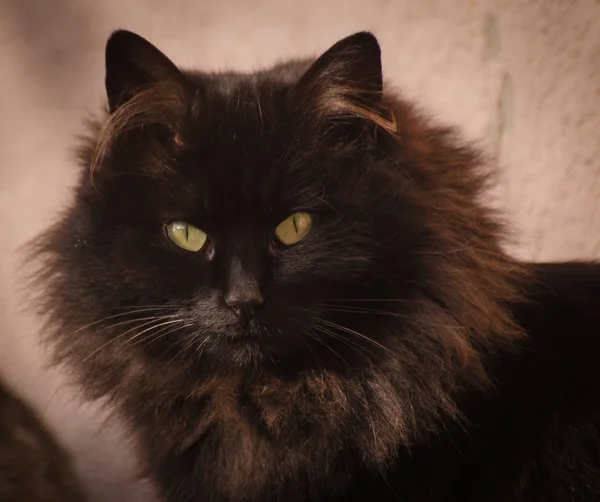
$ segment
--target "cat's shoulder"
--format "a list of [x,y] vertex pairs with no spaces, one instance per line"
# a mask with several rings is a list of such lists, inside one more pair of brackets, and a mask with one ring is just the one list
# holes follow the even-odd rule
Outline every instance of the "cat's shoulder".
[[588,262],[567,262],[563,263],[549,263],[528,265],[533,277],[527,291],[527,303],[519,308],[517,312],[518,320],[526,330],[531,340],[532,346],[560,360],[576,359],[582,363],[586,361],[598,361],[600,357],[600,263]]
[[594,263],[571,262],[528,265],[533,275],[527,291],[527,302],[516,310],[517,319],[525,329],[527,338],[517,357],[506,359],[498,375],[498,398],[490,410],[488,443],[497,458],[502,459],[502,452],[510,451],[515,455],[510,459],[522,466],[519,494],[525,500],[592,501],[600,496],[600,264]]
[[592,407],[600,412],[600,393],[596,391],[600,379],[600,264],[589,262],[569,262],[562,263],[532,264],[528,266],[531,272],[531,279],[526,292],[526,301],[516,309],[516,318],[527,334],[519,357],[507,365],[504,377],[517,382],[525,393],[528,389],[540,396],[547,396],[552,403],[567,402],[574,403],[581,400],[586,408]]

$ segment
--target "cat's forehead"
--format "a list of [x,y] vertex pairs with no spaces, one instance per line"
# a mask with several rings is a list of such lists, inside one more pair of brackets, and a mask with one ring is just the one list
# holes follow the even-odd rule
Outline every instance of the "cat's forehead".
[[183,170],[189,178],[207,198],[212,198],[211,205],[217,206],[226,199],[238,201],[264,201],[275,202],[279,199],[297,198],[315,183],[315,172],[311,173],[311,158],[319,154],[307,144],[306,134],[301,134],[290,110],[285,107],[285,97],[289,84],[284,80],[271,79],[263,80],[257,75],[242,76],[233,75],[216,77],[210,82],[210,86],[197,96],[195,106],[196,111],[191,119],[185,141],[185,152],[182,156]]
[[267,140],[278,134],[285,133],[291,124],[293,114],[289,107],[288,96],[299,72],[298,67],[286,65],[284,69],[262,73],[245,74],[231,73],[194,76],[195,90],[191,105],[191,140],[199,144],[209,136],[213,142],[221,143],[229,140],[234,143],[242,144],[246,139],[251,141],[260,137],[264,141],[252,144],[258,148]]
[[188,203],[221,218],[238,218],[275,211],[283,212],[312,205],[321,192],[319,172],[311,167],[318,152],[313,151],[301,137],[293,118],[283,104],[287,85],[285,81],[261,81],[260,77],[233,75],[214,79],[208,89],[198,93],[196,111],[190,122],[185,139],[185,148],[179,160],[178,178],[188,188]]
[[237,97],[240,93],[244,94],[248,92],[269,92],[278,87],[288,88],[297,83],[312,61],[311,58],[284,62],[248,73],[244,73],[236,71],[226,71],[215,73],[197,72],[186,72],[187,79],[198,88],[202,88],[209,93],[214,93],[228,97]]

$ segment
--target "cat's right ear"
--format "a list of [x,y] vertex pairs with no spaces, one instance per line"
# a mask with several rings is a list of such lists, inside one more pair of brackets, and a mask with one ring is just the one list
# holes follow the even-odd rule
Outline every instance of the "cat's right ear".
[[91,173],[96,173],[113,147],[120,139],[144,131],[146,140],[157,139],[163,145],[167,144],[171,147],[179,147],[183,145],[181,129],[187,110],[190,85],[183,73],[160,51],[145,39],[131,32],[121,30],[113,33],[106,44],[106,75],[105,82],[110,114],[100,131],[91,158]]
[[185,77],[172,61],[153,45],[143,38],[131,32],[124,30],[118,30],[111,35],[106,46],[106,72],[105,85],[111,113],[130,100],[139,92],[151,86],[160,85],[176,94],[180,94],[185,85]]

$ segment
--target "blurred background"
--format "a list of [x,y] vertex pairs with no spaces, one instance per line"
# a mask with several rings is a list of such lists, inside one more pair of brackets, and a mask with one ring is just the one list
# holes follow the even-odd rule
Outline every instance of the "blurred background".
[[147,501],[152,490],[135,480],[134,459],[123,431],[93,406],[81,404],[58,370],[45,368],[47,360],[38,344],[39,320],[23,310],[22,248],[52,221],[69,196],[76,170],[71,153],[86,117],[103,106],[104,44],[112,29],[127,28],[149,39],[181,66],[213,70],[233,68],[251,70],[293,56],[318,54],[342,37],[359,30],[372,30],[381,41],[386,84],[446,123],[458,125],[468,138],[496,157],[499,184],[489,193],[489,201],[506,212],[514,232],[510,251],[520,258],[539,261],[600,257],[600,0],[311,0],[216,0],[142,0],[87,2],[76,0],[0,0],[0,373],[33,404],[60,439],[75,455],[77,468],[94,502]]

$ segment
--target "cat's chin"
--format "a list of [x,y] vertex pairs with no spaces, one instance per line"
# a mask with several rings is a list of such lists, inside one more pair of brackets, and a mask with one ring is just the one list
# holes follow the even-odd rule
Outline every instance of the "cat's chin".
[[306,341],[300,340],[298,334],[289,333],[254,322],[240,324],[210,335],[206,339],[200,340],[195,344],[184,343],[185,349],[191,352],[193,357],[202,368],[206,368],[206,363],[211,362],[216,367],[242,370],[253,369],[264,371],[270,368],[275,370],[280,369],[299,371],[305,370],[314,363],[314,354],[307,349]]
[[246,322],[241,322],[233,324],[215,335],[215,341],[227,344],[235,347],[240,345],[257,346],[268,341],[271,337],[269,332],[266,328],[255,321],[253,320]]
[[220,331],[211,334],[192,345],[187,343],[184,350],[190,350],[201,364],[211,359],[220,366],[232,366],[240,368],[247,366],[257,366],[267,357],[272,350],[272,340],[268,340],[268,335],[264,328],[252,320],[251,322],[232,325]]

